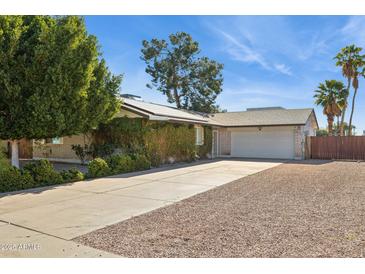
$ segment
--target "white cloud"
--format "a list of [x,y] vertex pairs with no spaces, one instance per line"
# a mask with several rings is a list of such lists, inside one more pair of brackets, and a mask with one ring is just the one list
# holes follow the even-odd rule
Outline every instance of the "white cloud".
[[[276,71],[283,74],[290,76],[292,75],[290,67],[284,64],[272,64],[261,54],[259,50],[255,49],[246,43],[243,42],[236,38],[232,35],[222,30],[215,28],[214,30],[222,36],[225,41],[227,48],[225,49],[230,56],[235,60],[247,63],[255,63],[261,66],[263,69],[271,71]],[[252,37],[243,37],[247,40],[252,40]]]
[[[364,29],[365,17],[363,16],[351,16],[346,24],[341,30],[344,33],[351,33],[360,29]],[[355,34],[357,34],[356,32]]]
[[270,69],[270,67],[265,60],[261,54],[242,42],[239,41],[231,35],[221,30],[217,30],[224,38],[224,39],[230,43],[230,48],[229,46],[228,51],[234,59],[245,62],[248,62],[257,63],[266,69]]
[[292,76],[292,72],[290,67],[284,64],[275,64],[274,67],[280,72],[287,75]]
[[354,43],[358,46],[363,47],[365,47],[365,34],[364,36],[365,28],[365,16],[351,16],[348,21],[345,25],[341,30],[340,32],[343,37],[343,39],[347,41],[347,44]]
[[280,106],[285,108],[302,107],[307,107],[311,105],[313,101],[313,93],[307,90],[307,86],[303,87],[303,86],[273,83],[259,82],[250,82],[243,85],[229,85],[224,87],[224,91],[218,98],[218,104],[230,111],[237,111],[244,110],[248,107],[267,107]]
[[311,40],[307,43],[305,47],[298,47],[298,56],[300,60],[305,61],[312,57],[316,54],[323,54],[321,55],[328,53],[328,41],[333,38],[333,34],[329,34],[324,36],[317,33],[312,36]]

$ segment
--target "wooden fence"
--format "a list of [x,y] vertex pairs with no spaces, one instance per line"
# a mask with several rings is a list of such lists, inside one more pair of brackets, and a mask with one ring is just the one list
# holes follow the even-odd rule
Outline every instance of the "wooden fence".
[[[33,155],[33,148],[32,141],[27,139],[22,139],[20,140],[19,141],[19,158],[22,159],[32,159]],[[10,158],[11,156],[11,151],[10,142],[6,141],[3,141],[6,147],[6,152],[8,157]]]
[[322,136],[320,137],[307,137],[306,148],[306,158],[317,159],[334,159],[361,160],[365,160],[365,136]]

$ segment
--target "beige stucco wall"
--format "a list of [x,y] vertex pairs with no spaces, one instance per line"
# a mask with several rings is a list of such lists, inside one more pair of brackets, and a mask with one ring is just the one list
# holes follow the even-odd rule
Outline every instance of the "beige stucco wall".
[[90,144],[90,138],[86,135],[75,135],[71,136],[67,136],[63,137],[63,144],[40,144],[36,141],[33,141],[33,158],[36,159],[42,158],[54,160],[58,160],[68,162],[79,162],[79,160],[72,149],[72,145],[76,145],[79,144],[83,146],[86,144]]

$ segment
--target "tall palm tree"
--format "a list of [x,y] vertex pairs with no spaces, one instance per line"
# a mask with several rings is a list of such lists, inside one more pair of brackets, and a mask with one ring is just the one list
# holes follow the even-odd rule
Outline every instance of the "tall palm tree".
[[340,135],[343,136],[344,134],[344,122],[347,106],[347,102],[348,96],[350,92],[351,80],[354,78],[356,69],[354,64],[356,64],[356,60],[358,60],[362,58],[359,54],[362,49],[363,48],[357,47],[355,45],[351,45],[341,49],[341,50],[342,51],[333,58],[337,60],[336,62],[336,66],[340,66],[342,68],[342,72],[343,76],[347,78],[347,96],[345,99],[345,103],[342,112],[340,127]]
[[[336,115],[337,120],[336,135],[338,136],[342,135],[340,133],[340,126],[341,124],[339,120],[340,120],[340,116],[342,119],[342,115],[343,111],[347,106],[347,99],[349,94],[348,93],[348,89],[344,88],[337,94],[337,103],[340,108],[341,111]],[[345,126],[343,126],[343,135],[345,135]],[[344,122],[343,124],[345,125],[346,123]],[[343,86],[345,85],[343,84],[342,84]]]
[[334,117],[341,115],[341,104],[342,104],[341,100],[346,92],[344,85],[341,81],[331,80],[326,80],[324,84],[320,83],[317,90],[315,90],[315,94],[314,96],[316,105],[321,105],[323,108],[323,113],[327,116],[328,126],[328,131],[330,136],[334,135],[333,134],[333,127]]
[[[352,81],[352,85],[354,89],[354,95],[353,93],[351,112],[349,122],[349,131],[348,133],[350,137],[352,134],[352,122],[355,105],[355,102],[357,93],[359,86],[359,81],[358,77],[361,75],[364,76],[365,68],[364,69],[365,63],[365,55],[362,55],[361,57],[360,55],[354,64],[355,70],[354,75]],[[360,69],[362,69],[362,72],[359,72]]]

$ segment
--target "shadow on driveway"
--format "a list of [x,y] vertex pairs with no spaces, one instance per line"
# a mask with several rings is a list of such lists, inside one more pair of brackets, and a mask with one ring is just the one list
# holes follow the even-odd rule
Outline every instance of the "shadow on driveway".
[[[227,158],[222,157],[208,160],[201,160],[193,162],[187,163],[179,163],[164,165],[164,166],[147,170],[127,173],[109,176],[104,178],[132,178],[137,176],[156,173],[165,171],[176,170],[183,168],[197,166],[209,163],[222,162],[220,161],[235,162],[244,162],[281,163],[300,164],[317,165],[321,165],[326,164],[332,162],[327,160],[295,160],[273,159],[245,158]],[[38,194],[48,190],[54,189],[63,186],[73,185],[76,181],[71,183],[60,184],[54,185],[35,188],[4,193],[0,193],[0,198],[6,196],[18,194]],[[76,168],[85,173],[87,172],[87,166],[78,164],[52,162],[56,170],[60,171],[69,169],[73,167]],[[99,178],[91,178],[84,180],[85,184],[95,179],[101,179]],[[23,160],[20,165],[24,165],[31,160]]]

